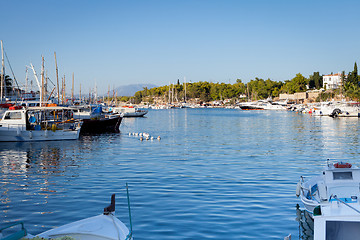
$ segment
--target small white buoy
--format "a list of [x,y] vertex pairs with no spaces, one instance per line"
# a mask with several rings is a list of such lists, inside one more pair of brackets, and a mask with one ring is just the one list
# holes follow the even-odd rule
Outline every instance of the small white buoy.
[[131,136],[131,133],[129,133],[129,136]]
[[160,140],[162,138],[159,136],[158,135],[157,140]]
[[150,139],[152,142],[154,139],[154,137],[152,135]]
[[135,133],[135,136],[138,136],[138,133]]
[[139,133],[139,136],[143,136],[143,133]]
[[146,136],[146,140],[149,140],[149,136]]
[[140,137],[140,141],[143,141],[143,137]]

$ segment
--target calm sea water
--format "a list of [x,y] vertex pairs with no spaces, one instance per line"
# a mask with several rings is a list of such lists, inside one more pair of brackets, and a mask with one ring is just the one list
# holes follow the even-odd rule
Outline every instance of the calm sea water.
[[[356,118],[336,119],[297,114],[293,112],[247,111],[224,109],[173,109],[169,110],[151,110],[145,118],[124,119],[120,127],[121,133],[82,137],[79,141],[24,143],[0,143],[0,223],[18,220],[24,221],[29,232],[35,234],[66,223],[99,214],[109,203],[111,194],[116,192],[116,215],[129,227],[125,183],[129,184],[134,235],[135,239],[282,239],[291,232],[293,239],[305,238],[301,225],[296,219],[300,215],[295,205],[300,202],[295,195],[295,188],[300,176],[314,176],[326,165],[326,159],[347,161],[359,165],[360,146],[359,141],[360,120]],[[161,136],[161,141],[139,141],[139,137],[129,136],[128,132],[147,132],[156,137]]]

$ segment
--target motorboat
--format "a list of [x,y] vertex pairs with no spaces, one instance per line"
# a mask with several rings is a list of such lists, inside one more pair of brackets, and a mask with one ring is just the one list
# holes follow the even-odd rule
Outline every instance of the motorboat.
[[242,110],[264,110],[264,106],[260,106],[257,101],[255,102],[248,102],[240,103],[239,106]]
[[337,240],[360,239],[360,204],[359,200],[360,196],[360,169],[349,163],[339,162],[332,164],[328,163],[326,169],[318,176],[305,180],[302,176],[297,186],[296,195],[300,198],[306,209],[314,220],[314,239],[319,240],[332,239]]
[[148,111],[147,110],[143,110],[136,108],[135,108],[132,106],[125,106],[121,107],[114,107],[112,112],[122,114],[123,117],[142,117],[148,113]]
[[21,107],[11,107],[4,113],[0,123],[0,142],[12,142],[35,141],[67,140],[73,140],[78,139],[81,127],[81,123],[73,120],[72,117],[72,113],[71,109],[60,107],[37,107],[25,109]]
[[242,110],[286,110],[286,108],[284,104],[279,102],[273,102],[270,100],[257,100],[259,101],[251,102],[240,103],[239,106]]
[[[130,227],[130,231],[126,226],[126,225],[115,216],[115,194],[113,194],[111,198],[111,205],[105,208],[103,214],[87,218],[64,225],[41,233],[34,236],[34,235],[29,234],[25,227],[23,222],[13,222],[8,224],[0,229],[0,240],[21,239],[65,239],[88,240],[129,240],[133,239],[132,233],[131,218],[130,208],[129,206]],[[11,235],[5,236],[1,236],[3,231],[10,228],[18,228]]]

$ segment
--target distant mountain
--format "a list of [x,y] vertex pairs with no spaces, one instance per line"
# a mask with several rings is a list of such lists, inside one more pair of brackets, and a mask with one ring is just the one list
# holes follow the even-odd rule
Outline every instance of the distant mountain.
[[156,87],[159,87],[153,84],[131,84],[129,85],[120,86],[115,89],[115,94],[117,91],[117,96],[133,96],[137,91],[144,90],[142,89],[146,87],[149,89]]

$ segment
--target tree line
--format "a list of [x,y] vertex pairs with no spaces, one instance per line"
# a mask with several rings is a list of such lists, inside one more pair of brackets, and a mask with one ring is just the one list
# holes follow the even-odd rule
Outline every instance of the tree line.
[[[241,79],[237,79],[235,84],[217,83],[203,81],[191,83],[186,83],[186,97],[185,94],[185,84],[180,84],[178,79],[177,83],[149,89],[145,88],[135,93],[134,97],[122,97],[120,101],[129,101],[133,103],[147,102],[152,103],[157,98],[161,98],[166,102],[179,101],[183,101],[196,98],[203,102],[215,101],[218,100],[231,99],[235,101],[240,100],[254,100],[265,99],[269,97],[276,98],[282,93],[292,94],[309,90],[321,89],[323,86],[323,77],[319,72],[315,72],[307,78],[300,73],[290,80],[280,81],[275,81],[268,79],[255,78],[247,83],[243,83]],[[350,72],[346,75],[344,71],[341,73],[342,83],[339,90],[331,91],[325,91],[321,96],[319,100],[327,100],[325,98],[332,97],[341,91],[342,95],[351,99],[356,100],[360,100],[360,85],[359,76],[357,70],[357,65],[355,61],[354,70]]]

